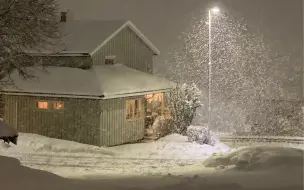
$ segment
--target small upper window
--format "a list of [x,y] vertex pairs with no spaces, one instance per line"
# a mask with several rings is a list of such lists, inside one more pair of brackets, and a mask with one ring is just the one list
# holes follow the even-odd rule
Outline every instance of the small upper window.
[[49,107],[48,106],[48,102],[46,101],[38,101],[37,104],[37,108],[40,109],[48,109]]
[[111,65],[115,64],[115,62],[116,56],[106,56],[105,59],[105,65]]
[[64,109],[64,103],[62,102],[53,102],[53,108],[56,110],[60,110]]
[[67,12],[61,12],[60,18],[60,22],[66,22],[67,20]]

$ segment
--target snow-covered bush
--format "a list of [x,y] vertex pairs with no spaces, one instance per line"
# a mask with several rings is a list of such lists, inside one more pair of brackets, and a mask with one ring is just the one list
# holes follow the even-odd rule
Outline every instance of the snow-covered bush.
[[191,142],[196,142],[200,144],[205,144],[214,145],[217,141],[212,134],[212,133],[208,127],[209,126],[194,126],[192,125],[187,127],[187,133],[188,141]]
[[168,107],[169,107],[172,118],[172,132],[173,132],[185,135],[186,133],[187,127],[191,124],[196,112],[196,109],[202,105],[199,98],[200,98],[201,92],[195,84],[181,84],[183,85],[178,84],[170,93],[167,94],[167,99]]
[[171,131],[170,132],[170,127],[167,127],[171,125],[171,120],[168,119],[164,116],[158,116],[157,118],[156,116],[154,123],[152,125],[153,134],[159,136],[157,137],[162,137],[169,134]]

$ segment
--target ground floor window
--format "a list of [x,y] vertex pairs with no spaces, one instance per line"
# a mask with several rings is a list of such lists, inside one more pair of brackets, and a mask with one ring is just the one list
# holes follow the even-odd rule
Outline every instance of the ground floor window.
[[64,108],[64,102],[53,102],[53,108],[56,110],[63,110]]
[[49,109],[49,102],[45,101],[38,101],[37,104],[37,108],[40,109]]
[[38,109],[45,110],[51,109],[58,110],[63,110],[64,108],[64,102],[54,101],[44,101],[40,100],[42,101],[37,101],[36,106]]
[[146,95],[145,98],[147,103],[146,107],[147,111],[147,115],[158,116],[165,116],[169,114],[169,110],[166,104],[166,100],[165,95],[164,93],[158,93],[154,94]]
[[140,99],[135,99],[131,100],[126,100],[126,119],[129,120],[137,119],[142,117],[142,100]]

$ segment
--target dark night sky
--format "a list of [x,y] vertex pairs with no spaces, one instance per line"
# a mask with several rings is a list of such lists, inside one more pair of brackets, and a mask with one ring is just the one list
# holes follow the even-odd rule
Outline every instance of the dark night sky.
[[[169,48],[176,45],[176,39],[187,26],[192,16],[202,10],[207,10],[211,0],[120,0],[60,0],[62,8],[70,8],[74,13],[75,19],[127,19],[132,21],[160,50],[162,55],[155,61],[159,68],[163,65],[168,55],[167,53]],[[302,11],[303,7],[302,0],[222,0],[222,3],[225,7],[227,11],[236,16],[245,18],[251,26],[259,29],[277,48],[285,54],[292,54],[291,59],[302,64],[303,44],[303,18]]]
[[[164,57],[168,48],[176,42],[176,37],[183,31],[191,17],[196,11],[207,9],[210,1],[198,0],[84,0],[61,0],[61,6],[73,10],[76,19],[128,19],[137,25],[140,30],[160,49]],[[298,51],[302,48],[302,0],[222,0],[224,5],[229,9],[231,13],[240,17],[244,17],[252,26],[257,27],[269,38],[273,41],[277,42],[278,46],[288,50],[294,49]]]

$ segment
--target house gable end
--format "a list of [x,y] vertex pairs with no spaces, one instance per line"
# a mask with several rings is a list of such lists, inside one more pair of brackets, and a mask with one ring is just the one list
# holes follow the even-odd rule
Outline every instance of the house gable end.
[[154,46],[150,40],[144,36],[142,32],[138,30],[136,26],[130,21],[128,21],[113,33],[97,47],[89,54],[94,55],[96,53],[109,42],[114,38],[123,30],[126,28],[130,28],[147,46],[148,47],[151,49],[155,56],[156,55],[160,55],[160,51]]

